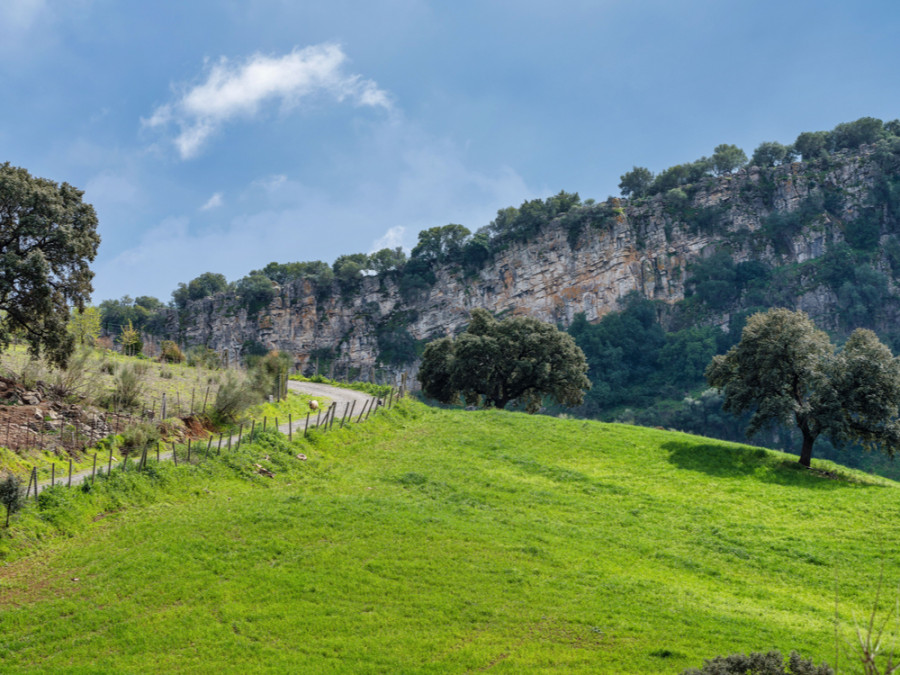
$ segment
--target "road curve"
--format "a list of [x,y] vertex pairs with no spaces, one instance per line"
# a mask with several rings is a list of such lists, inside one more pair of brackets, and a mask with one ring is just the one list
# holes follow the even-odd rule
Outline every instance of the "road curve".
[[345,405],[356,403],[356,410],[359,411],[366,401],[370,401],[373,397],[372,395],[350,389],[342,388],[326,384],[312,382],[288,380],[288,385],[290,389],[298,393],[302,393],[314,396],[327,397],[340,406],[337,412],[342,412]]

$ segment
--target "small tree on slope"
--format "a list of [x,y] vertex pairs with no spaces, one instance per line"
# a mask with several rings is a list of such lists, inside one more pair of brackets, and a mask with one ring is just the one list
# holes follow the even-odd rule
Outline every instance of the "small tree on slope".
[[806,314],[785,309],[775,309],[749,317],[740,342],[726,354],[714,357],[706,371],[707,382],[725,393],[724,410],[737,414],[753,410],[747,432],[751,436],[770,424],[798,427],[803,439],[799,462],[809,468],[815,441],[823,433],[839,444],[858,442],[870,448],[879,448],[891,455],[900,443],[900,422],[897,415],[900,398],[900,366],[887,347],[869,330],[859,329],[853,332],[841,351],[837,352],[825,333],[817,329]]

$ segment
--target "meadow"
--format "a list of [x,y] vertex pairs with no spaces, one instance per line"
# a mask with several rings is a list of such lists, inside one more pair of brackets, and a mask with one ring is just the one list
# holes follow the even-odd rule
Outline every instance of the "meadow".
[[[493,672],[676,673],[719,654],[776,648],[835,663],[835,599],[842,666],[848,666],[855,627],[866,619],[882,574],[887,581],[887,605],[896,597],[899,496],[897,484],[821,462],[806,472],[788,455],[661,430],[493,411],[436,410],[407,399],[365,423],[291,442],[268,430],[234,453],[190,466],[152,465],[145,472],[115,473],[87,491],[48,490],[41,505],[17,515],[1,543],[9,562],[0,569],[0,669],[4,672],[441,673],[489,670]],[[260,477],[256,464],[270,468],[275,478]]]

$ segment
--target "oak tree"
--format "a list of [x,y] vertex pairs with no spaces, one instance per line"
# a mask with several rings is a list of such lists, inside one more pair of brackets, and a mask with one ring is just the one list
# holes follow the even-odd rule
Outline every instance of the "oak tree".
[[590,389],[590,381],[586,378],[587,364],[584,354],[571,337],[554,326],[530,317],[514,317],[498,321],[485,309],[474,309],[468,329],[456,338],[444,337],[426,345],[418,377],[426,395],[444,403],[455,403],[461,398],[468,404],[504,409],[509,402],[518,402],[529,412],[537,412],[544,396],[551,396],[562,405],[573,406],[582,404],[585,389]]
[[97,216],[92,206],[82,201],[83,192],[66,183],[58,184],[48,179],[32,177],[26,169],[11,166],[8,162],[0,165],[0,349],[8,346],[14,333],[21,334],[33,356],[43,356],[56,365],[65,364],[74,347],[75,339],[66,328],[70,315],[70,305],[82,310],[92,293],[90,262],[94,260],[100,240],[97,230]]
[[725,354],[714,357],[706,372],[707,382],[724,393],[723,409],[736,414],[753,411],[747,431],[751,436],[769,425],[795,426],[801,431],[802,441],[799,463],[809,468],[815,441],[821,435],[829,436],[837,444],[860,443],[870,448],[878,448],[892,455],[900,443],[900,421],[897,414],[900,397],[900,365],[872,331],[861,329],[854,331],[840,351],[836,351],[828,336],[816,327],[806,314],[781,308],[755,314],[748,319],[740,341]]

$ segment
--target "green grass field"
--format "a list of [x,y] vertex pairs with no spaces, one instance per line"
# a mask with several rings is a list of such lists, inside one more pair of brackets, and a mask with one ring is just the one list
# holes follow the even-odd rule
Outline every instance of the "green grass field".
[[[441,411],[408,400],[361,425],[290,444],[270,431],[238,454],[191,467],[161,466],[145,474],[116,474],[89,493],[50,491],[44,511],[31,508],[17,517],[3,545],[12,562],[0,569],[0,672],[434,673],[467,672],[677,673],[718,654],[776,648],[834,662],[836,585],[843,641],[866,616],[883,566],[891,603],[900,573],[898,558],[900,495],[896,484],[823,464],[833,474],[803,471],[786,455],[659,430],[500,412]],[[275,471],[274,480],[253,473],[257,463]]]

